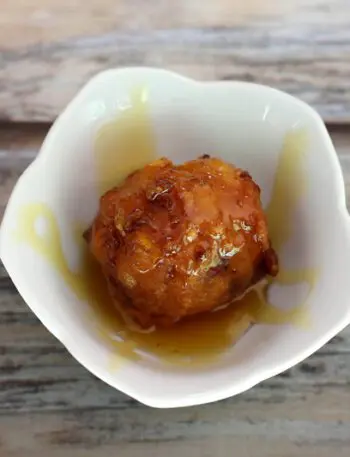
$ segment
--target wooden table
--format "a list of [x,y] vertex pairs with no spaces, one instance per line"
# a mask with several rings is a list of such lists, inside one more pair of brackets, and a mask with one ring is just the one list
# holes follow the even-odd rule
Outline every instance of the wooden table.
[[[2,0],[0,10],[0,198],[1,212],[18,177],[35,156],[49,125],[76,91],[92,74],[109,67],[132,65],[162,66],[202,79],[241,79],[273,85],[296,95],[313,105],[327,122],[343,167],[350,202],[350,0],[236,0],[90,0],[82,3],[77,0]],[[310,358],[287,372],[270,380],[235,398],[205,406],[174,410],[152,410],[121,394],[96,379],[76,362],[32,314],[16,291],[5,271],[0,270],[0,457],[7,457],[148,457],[208,457],[245,456],[274,457],[348,457],[350,453],[350,328],[344,331]]]

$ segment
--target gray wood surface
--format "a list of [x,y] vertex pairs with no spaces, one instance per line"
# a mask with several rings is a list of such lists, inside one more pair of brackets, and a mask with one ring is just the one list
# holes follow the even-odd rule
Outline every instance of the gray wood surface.
[[[153,410],[140,404],[99,381],[76,362],[29,310],[14,288],[4,269],[0,269],[0,457],[36,457],[40,456],[61,457],[188,457],[224,457],[233,455],[241,457],[348,457],[350,453],[350,328],[345,330],[310,358],[287,372],[267,381],[237,397],[209,405],[175,410]],[[48,126],[44,125],[9,125],[0,125],[0,214],[18,177],[35,156]],[[350,204],[350,127],[331,128],[331,133],[340,158],[346,182],[348,199]]]
[[0,11],[0,119],[20,121],[51,121],[89,77],[101,70],[111,67],[145,65],[168,68],[199,79],[240,79],[268,84],[297,95],[314,106],[328,122],[350,121],[350,0],[218,0],[214,1],[194,0],[160,0],[156,1],[136,0],[92,0],[83,3],[70,0],[2,0]]

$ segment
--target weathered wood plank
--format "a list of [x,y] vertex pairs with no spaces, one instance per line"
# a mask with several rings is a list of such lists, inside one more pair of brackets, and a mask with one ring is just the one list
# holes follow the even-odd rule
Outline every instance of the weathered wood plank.
[[[98,443],[91,445],[90,441],[84,441],[76,436],[75,428],[71,433],[70,428],[75,425],[75,421],[69,416],[64,418],[54,415],[46,416],[44,421],[38,423],[35,416],[17,418],[13,420],[9,419],[3,431],[7,433],[4,438],[6,457],[37,457],[37,455],[49,455],[53,457],[95,457],[96,455],[104,457],[164,457],[192,456],[197,457],[225,457],[232,455],[255,457],[328,457],[336,455],[338,457],[348,457],[349,449],[345,441],[338,439],[324,439],[317,443],[312,440],[304,441],[300,440],[294,441],[289,438],[289,423],[284,429],[283,437],[268,437],[269,426],[279,434],[283,428],[279,423],[264,424],[258,436],[253,433],[254,428],[247,422],[242,423],[236,422],[232,425],[233,433],[224,435],[216,434],[202,436],[198,438],[176,439],[164,442],[151,439],[144,435],[142,427],[138,431],[140,438],[139,442],[130,442],[122,440],[116,438],[114,432],[119,425],[112,418],[108,424],[104,420]],[[85,426],[88,431],[85,436],[95,436],[97,428],[93,427],[95,416],[91,414],[89,424],[86,418],[81,427]],[[310,428],[303,420],[298,426],[310,433]],[[17,426],[21,431],[21,439],[18,439]],[[191,423],[182,426],[192,429]],[[337,425],[328,429],[336,429],[339,436]],[[67,438],[61,440],[62,436]]]
[[243,3],[230,0],[220,0],[214,3],[203,4],[202,0],[179,0],[175,3],[170,0],[160,0],[156,2],[140,0],[119,0],[117,6],[113,0],[90,0],[83,9],[75,7],[77,2],[69,0],[23,0],[19,2],[13,2],[9,0],[3,0],[5,6],[0,12],[1,27],[0,32],[0,41],[6,49],[23,45],[25,46],[39,42],[51,42],[88,34],[95,36],[113,28],[132,31],[139,29],[145,30],[186,27],[186,28],[211,26],[217,28],[241,24],[253,18],[268,19],[272,17],[282,17],[303,10],[310,10],[314,12],[316,18],[323,17],[325,11],[336,13],[334,17],[339,18],[339,12],[326,6],[319,0],[290,0],[283,2],[276,0],[269,2],[264,2],[260,0],[248,0]]
[[327,121],[350,121],[350,35],[348,25],[350,21],[350,3],[346,0],[297,0],[266,2],[255,0],[236,2],[225,0],[204,3],[198,0],[147,2],[140,0],[120,0],[117,4],[111,0],[87,2],[83,9],[66,0],[28,0],[19,3],[6,0],[6,7],[0,10],[0,119],[28,121],[38,120],[51,121],[88,78],[97,72],[110,67],[145,65],[168,68],[199,79],[240,79],[259,82],[278,87],[296,95],[313,105]]

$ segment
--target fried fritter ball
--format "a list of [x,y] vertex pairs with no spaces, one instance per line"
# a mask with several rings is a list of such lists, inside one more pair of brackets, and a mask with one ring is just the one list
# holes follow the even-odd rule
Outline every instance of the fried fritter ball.
[[164,158],[160,159],[131,174],[122,185],[112,189],[102,196],[98,214],[86,236],[92,253],[102,267],[112,293],[124,313],[145,330],[153,326],[169,326],[188,316],[210,311],[230,303],[267,275],[276,275],[278,271],[277,257],[270,245],[266,220],[260,201],[260,189],[248,173],[218,159],[205,156],[178,166]]

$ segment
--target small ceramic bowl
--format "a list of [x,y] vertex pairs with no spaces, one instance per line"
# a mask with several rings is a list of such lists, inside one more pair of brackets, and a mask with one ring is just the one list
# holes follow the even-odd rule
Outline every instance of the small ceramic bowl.
[[[36,159],[19,180],[9,201],[2,224],[0,242],[1,258],[19,293],[42,322],[81,364],[105,382],[145,404],[156,407],[175,407],[206,403],[235,395],[289,368],[316,351],[350,322],[350,282],[347,274],[350,252],[350,220],[346,208],[343,178],[336,154],[323,122],[315,111],[301,101],[272,88],[241,82],[197,82],[163,70],[135,68],[106,71],[96,76],[85,86],[54,123]],[[110,344],[90,310],[89,298],[81,270],[81,246],[74,234],[77,227],[87,228],[97,211],[99,193],[113,183],[114,172],[124,175],[148,161],[152,155],[165,156],[176,162],[188,160],[206,153],[219,157],[249,171],[261,188],[263,203],[268,209],[272,240],[279,254],[282,274],[270,290],[269,299],[275,311],[291,319],[262,319],[222,354],[203,364],[172,364],[162,359],[143,357],[124,357],[123,344]],[[106,133],[106,156],[95,156],[102,130]]]

